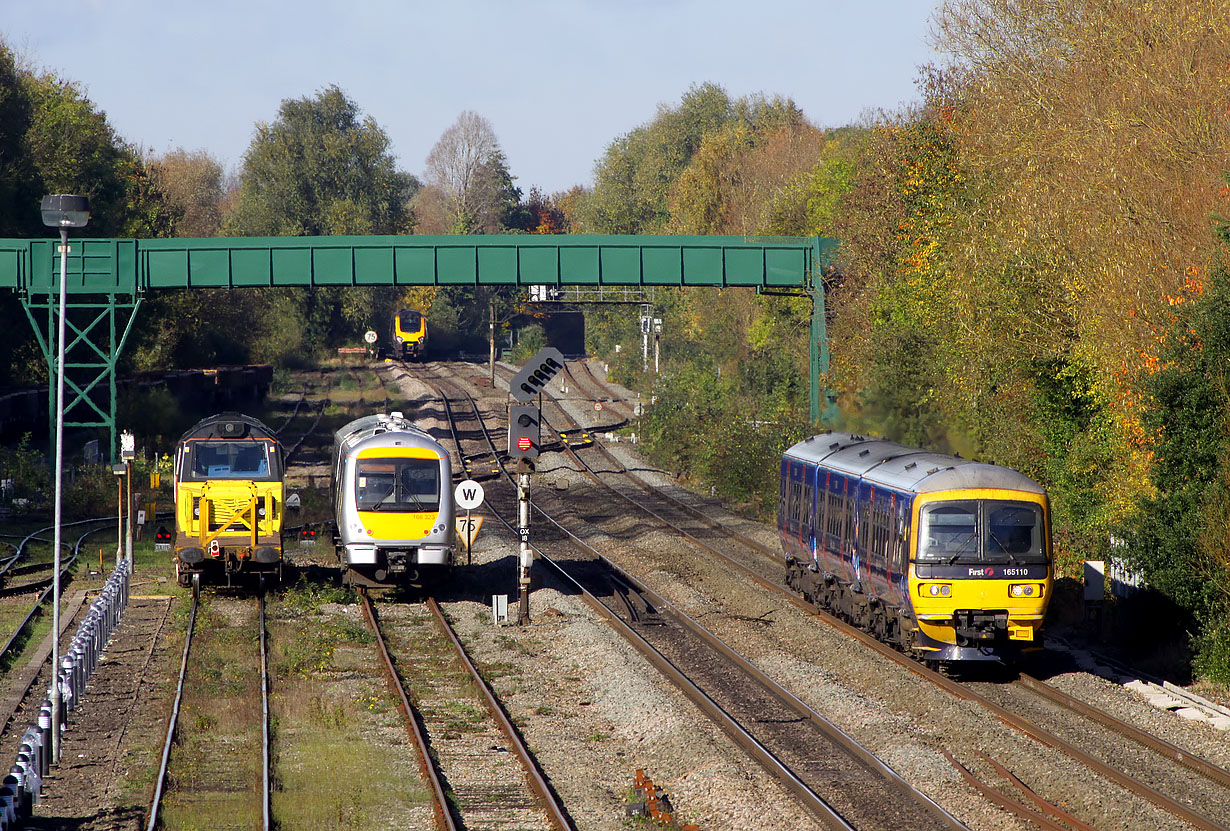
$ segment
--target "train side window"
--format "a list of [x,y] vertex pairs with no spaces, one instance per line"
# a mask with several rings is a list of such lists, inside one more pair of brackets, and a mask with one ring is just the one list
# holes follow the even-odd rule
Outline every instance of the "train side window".
[[829,474],[825,473],[824,478],[820,478],[820,474],[818,470],[815,474],[815,487],[819,488],[819,493],[815,494],[815,535],[823,541],[824,535],[828,530],[829,498]]
[[802,484],[802,492],[801,517],[806,528],[810,531],[813,526],[813,490],[810,481],[805,479]]
[[833,486],[829,493],[829,502],[830,506],[829,519],[829,535],[835,537],[840,537],[841,533],[841,524],[843,520],[843,504],[840,492],[840,479],[832,484]]
[[842,498],[842,520],[839,535],[844,544],[847,541],[851,540],[854,527],[854,518],[853,513],[854,507],[853,500],[850,493],[849,480],[843,481],[841,500]]

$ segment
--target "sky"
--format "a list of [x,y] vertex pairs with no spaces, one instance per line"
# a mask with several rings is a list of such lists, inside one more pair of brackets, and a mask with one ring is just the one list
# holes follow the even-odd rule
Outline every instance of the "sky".
[[60,0],[55,4],[0,0],[0,36],[33,67],[79,83],[123,139],[159,154],[178,148],[208,151],[229,170],[238,171],[258,123],[275,121],[282,100],[310,97],[334,83],[387,132],[401,169],[421,176],[431,147],[464,110],[473,110],[492,122],[518,187],[552,193],[592,183],[594,167],[612,141],[652,119],[660,105],[673,106],[693,84],[716,82],[734,98],[759,92],[790,97],[818,127],[841,127],[876,109],[892,110],[917,100],[918,66],[939,61],[928,36],[936,0],[401,0],[192,0]]

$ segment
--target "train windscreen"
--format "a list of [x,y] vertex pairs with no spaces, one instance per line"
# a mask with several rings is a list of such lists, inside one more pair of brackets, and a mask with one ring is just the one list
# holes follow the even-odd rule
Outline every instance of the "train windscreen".
[[440,491],[439,460],[431,459],[394,459],[362,459],[358,461],[356,488],[357,510],[364,511],[415,512],[434,512],[439,510]]
[[191,443],[191,456],[189,468],[194,479],[263,479],[270,476],[269,444],[265,442],[249,441],[227,442],[221,441]]
[[400,328],[403,332],[410,333],[416,332],[421,328],[422,314],[414,310],[402,310],[398,314]]
[[1035,503],[992,500],[965,500],[961,501],[931,503],[923,509],[920,524],[918,562],[954,564],[967,563],[998,563],[1013,564],[1045,562],[1044,523],[1041,507]]

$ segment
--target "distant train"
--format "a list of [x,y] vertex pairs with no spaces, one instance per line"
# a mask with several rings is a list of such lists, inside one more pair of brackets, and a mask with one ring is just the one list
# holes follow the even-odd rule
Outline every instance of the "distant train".
[[363,586],[386,586],[419,582],[433,570],[446,569],[453,561],[455,516],[450,455],[446,449],[398,412],[361,417],[336,431],[332,466],[336,554],[346,568],[345,582]]
[[234,412],[225,412],[200,421],[180,438],[174,458],[176,534],[173,547],[178,583],[185,586],[204,575],[212,583],[223,575],[229,586],[235,574],[252,573],[281,577],[283,557],[282,529],[284,510],[284,450],[276,435],[257,419]]
[[1011,660],[1024,650],[1036,648],[1053,581],[1050,510],[1044,489],[1026,476],[1010,469],[906,447],[886,440],[841,433],[814,436],[791,447],[781,461],[777,530],[786,556],[787,583],[817,605],[840,614],[880,638],[926,660],[940,662]]
[[425,355],[428,341],[426,318],[420,311],[409,309],[403,309],[395,314],[393,331],[394,353],[402,359],[421,358]]

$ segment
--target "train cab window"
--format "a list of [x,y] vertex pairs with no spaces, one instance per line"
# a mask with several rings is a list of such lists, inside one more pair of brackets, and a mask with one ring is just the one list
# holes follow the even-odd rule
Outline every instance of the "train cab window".
[[399,322],[402,332],[407,333],[416,333],[421,329],[422,317],[422,313],[415,310],[403,310],[398,313]]
[[269,444],[262,442],[221,442],[211,441],[198,443],[192,446],[192,457],[190,466],[194,477],[212,479],[262,479],[270,476]]
[[399,458],[395,459],[359,459],[356,470],[356,487],[357,507],[359,511],[417,512],[434,512],[439,510],[439,460]]
[[1041,543],[1043,523],[1040,506],[1032,503],[1002,502],[987,502],[984,506],[986,517],[986,535],[985,544],[986,560],[994,562],[1039,562],[1045,558]]
[[972,501],[936,503],[927,506],[922,513],[920,528],[920,550],[918,556],[919,561],[955,562],[964,557],[978,559],[977,503]]
[[936,503],[926,506],[921,516],[918,560],[929,562],[945,562],[1036,563],[1045,562],[1045,552],[1042,547],[1043,520],[1041,507],[1033,503],[1019,502],[971,500],[967,501]]

